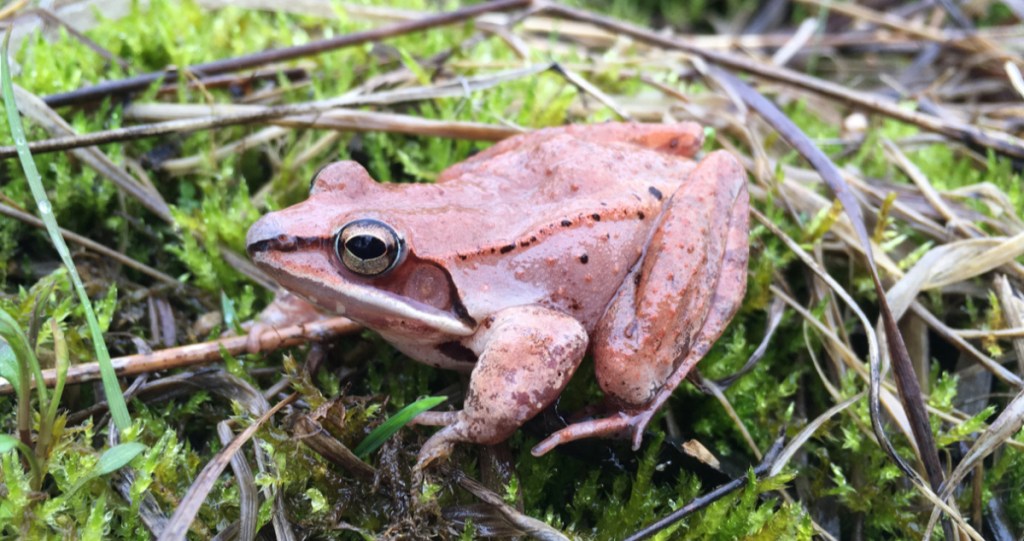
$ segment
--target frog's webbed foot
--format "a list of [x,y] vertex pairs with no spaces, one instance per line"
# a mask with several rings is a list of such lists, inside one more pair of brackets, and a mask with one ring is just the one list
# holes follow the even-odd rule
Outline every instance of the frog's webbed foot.
[[456,442],[492,444],[505,440],[520,426],[554,401],[568,382],[586,351],[588,340],[586,331],[579,322],[563,313],[537,306],[521,306],[502,310],[481,323],[480,331],[465,344],[480,356],[470,377],[470,385],[462,410],[445,414],[430,414],[417,421],[423,424],[447,424],[424,444],[419,454],[417,467],[422,468],[434,461],[447,458]]

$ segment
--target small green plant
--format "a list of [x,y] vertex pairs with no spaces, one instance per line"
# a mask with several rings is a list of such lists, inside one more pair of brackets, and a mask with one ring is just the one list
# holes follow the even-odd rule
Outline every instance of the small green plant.
[[407,405],[376,428],[359,444],[353,452],[360,457],[365,457],[380,447],[387,439],[412,420],[415,416],[440,404],[448,398],[444,396],[435,396],[433,397],[425,397]]
[[[18,111],[8,60],[9,28],[0,51],[0,79],[8,124],[18,151],[19,159],[30,187],[38,209],[52,243],[68,272],[85,313],[89,327],[97,360],[101,371],[104,390],[112,418],[119,429],[127,429],[131,422],[100,326],[93,308],[52,211],[52,207],[29,149]],[[38,361],[34,364],[42,407],[47,401],[45,386],[38,368]],[[30,359],[21,362],[32,364]],[[27,392],[20,398],[27,399]],[[27,381],[27,375],[23,373],[23,378]],[[19,384],[23,386],[27,384],[23,381]]]

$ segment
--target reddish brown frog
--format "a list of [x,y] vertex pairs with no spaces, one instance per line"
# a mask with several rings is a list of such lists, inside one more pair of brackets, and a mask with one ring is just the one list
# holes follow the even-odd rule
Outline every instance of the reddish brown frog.
[[462,411],[422,415],[421,423],[445,425],[422,446],[420,465],[448,455],[455,441],[492,444],[503,440],[556,399],[589,349],[593,354],[597,376],[612,415],[566,426],[533,448],[538,456],[567,441],[593,436],[631,435],[636,448],[649,419],[723,331],[740,304],[745,289],[748,252],[748,197],[745,172],[733,156],[715,151],[696,163],[690,159],[701,148],[703,129],[695,123],[671,125],[609,124],[552,128],[512,137],[442,172],[436,184],[378,184],[355,162],[337,162],[318,172],[307,201],[263,217],[247,232],[248,251],[253,260],[286,288],[327,311],[348,316],[374,330],[411,358],[434,366],[472,372]]

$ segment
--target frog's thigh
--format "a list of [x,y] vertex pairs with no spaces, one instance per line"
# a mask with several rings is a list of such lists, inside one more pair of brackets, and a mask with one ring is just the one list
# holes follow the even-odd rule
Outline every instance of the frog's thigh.
[[606,394],[621,407],[636,408],[650,404],[661,389],[669,384],[674,388],[682,378],[676,372],[684,358],[687,372],[699,358],[691,359],[690,350],[717,337],[734,313],[743,294],[748,246],[748,198],[745,173],[734,157],[724,152],[715,152],[704,158],[666,205],[646,248],[644,258],[634,267],[598,325],[594,339],[594,355],[598,381]]
[[464,409],[458,412],[453,423],[439,431],[424,444],[419,457],[420,466],[448,455],[454,442],[460,441],[484,444],[493,444],[507,439],[516,429],[551,403],[563,389],[578,366],[587,348],[588,338],[585,330],[579,322],[563,313],[537,306],[521,306],[502,310],[482,323],[479,331],[467,345],[480,356],[472,372]]

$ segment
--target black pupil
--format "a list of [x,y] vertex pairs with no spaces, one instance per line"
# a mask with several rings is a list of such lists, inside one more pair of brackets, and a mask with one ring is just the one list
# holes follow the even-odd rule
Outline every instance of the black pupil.
[[360,259],[365,260],[373,259],[385,255],[387,248],[384,242],[380,239],[374,236],[365,234],[352,237],[346,241],[345,248],[353,255]]

